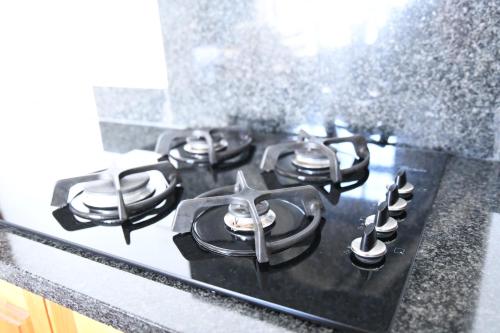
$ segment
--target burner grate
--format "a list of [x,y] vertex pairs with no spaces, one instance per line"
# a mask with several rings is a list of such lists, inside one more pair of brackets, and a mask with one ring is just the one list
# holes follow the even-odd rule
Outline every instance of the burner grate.
[[[311,136],[307,132],[301,131],[297,140],[273,145],[266,148],[260,166],[263,171],[269,172],[274,171],[279,174],[286,177],[296,179],[305,182],[330,182],[337,184],[349,178],[355,174],[359,174],[368,168],[370,156],[366,140],[361,136],[353,136],[341,138],[322,138]],[[347,142],[352,144],[358,158],[351,167],[342,169],[340,167],[337,153],[332,145]]]
[[[237,181],[232,190],[232,194],[224,194],[230,189],[226,187],[210,191],[196,198],[182,201],[178,206],[172,227],[173,231],[181,233],[192,232],[195,221],[212,207],[238,205],[246,207],[253,222],[253,237],[255,245],[254,251],[245,252],[225,251],[219,251],[206,242],[204,247],[215,252],[228,255],[255,255],[259,263],[269,263],[269,255],[286,249],[300,242],[312,234],[316,230],[320,223],[322,207],[320,196],[316,189],[310,185],[272,190],[261,191],[252,188],[248,185],[243,173],[240,169],[237,174]],[[313,217],[309,224],[299,231],[282,239],[267,241],[264,229],[257,205],[264,201],[269,201],[275,199],[286,202],[301,208],[306,216]],[[200,243],[201,239],[194,232],[195,239]]]
[[[56,184],[51,205],[61,207],[67,205],[72,213],[81,219],[100,225],[119,225],[129,220],[148,213],[163,202],[173,193],[180,180],[178,173],[170,163],[165,161],[149,165],[127,169],[111,168],[88,175],[60,180]],[[78,184],[82,185],[86,188],[71,198],[68,198],[71,189]],[[154,184],[150,184],[150,177],[157,178],[148,174],[152,171],[158,171],[161,176]]]
[[252,142],[252,138],[248,132],[244,130],[236,128],[217,128],[213,129],[203,129],[171,130],[162,134],[159,138],[156,145],[155,151],[163,156],[167,156],[176,161],[191,164],[201,164],[216,165],[239,157],[243,158],[244,152],[249,151]]

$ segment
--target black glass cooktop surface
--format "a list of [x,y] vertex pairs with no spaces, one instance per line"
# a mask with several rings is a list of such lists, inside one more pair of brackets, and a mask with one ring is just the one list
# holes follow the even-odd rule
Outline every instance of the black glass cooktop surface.
[[[317,232],[290,249],[271,255],[270,264],[259,265],[253,257],[228,257],[208,252],[200,248],[190,233],[178,234],[170,231],[175,207],[166,207],[144,223],[122,227],[94,226],[74,230],[67,224],[71,217],[70,211],[50,206],[53,184],[46,188],[32,188],[21,206],[3,207],[4,224],[32,232],[161,273],[192,284],[326,325],[357,331],[382,332],[388,330],[404,289],[410,268],[417,250],[423,229],[440,182],[447,155],[435,152],[369,144],[370,156],[369,173],[338,188],[328,184],[320,184],[324,206],[321,224]],[[387,253],[383,262],[375,266],[367,266],[355,261],[349,248],[352,240],[362,235],[364,219],[375,212],[378,202],[385,199],[386,187],[393,182],[397,171],[402,168],[406,170],[408,180],[416,187],[405,214],[401,216],[397,233],[386,241]],[[191,198],[217,187],[235,184],[237,170],[243,171],[249,184],[258,189],[292,186],[299,183],[270,173],[262,174],[259,165],[265,146],[288,139],[286,135],[254,136],[253,149],[247,160],[235,165],[227,165],[221,169],[204,167],[180,166],[182,188],[177,188],[177,199]],[[338,149],[341,164],[350,165],[354,159],[350,146]],[[277,207],[276,226],[288,214]],[[212,218],[219,219],[222,227],[223,211],[210,212]],[[74,177],[82,173],[82,168],[75,165]],[[140,154],[154,157],[154,153],[145,151]],[[274,232],[281,232],[278,226]]]

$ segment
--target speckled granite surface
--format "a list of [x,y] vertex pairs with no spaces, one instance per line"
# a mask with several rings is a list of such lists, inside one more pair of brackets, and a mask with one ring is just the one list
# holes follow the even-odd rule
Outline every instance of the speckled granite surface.
[[[229,324],[235,332],[308,332],[312,331],[327,332],[331,330],[299,319],[216,294],[212,292],[189,286],[159,274],[141,269],[132,266],[31,235],[21,233],[13,234],[4,229],[0,231],[0,278],[48,298],[90,317],[127,332],[161,332],[168,331],[191,332],[218,332],[227,330]],[[44,260],[39,258],[50,258],[50,265]],[[26,239],[17,235],[22,235],[31,239]]]
[[99,123],[103,145],[105,151],[124,153],[134,149],[143,148],[149,143],[155,143],[158,137],[164,132],[163,128],[158,127],[137,125],[113,122],[102,121]]
[[449,164],[424,234],[422,243],[417,256],[402,306],[397,314],[395,331],[405,331],[410,330],[441,332],[495,332],[499,330],[500,315],[496,310],[500,304],[500,289],[497,284],[500,274],[497,255],[500,248],[498,241],[500,234],[500,163],[489,163],[460,159],[452,159]]
[[[128,332],[155,331],[224,331],[230,325],[233,332],[287,332],[331,331],[307,322],[177,282],[168,278],[99,256],[54,242],[46,241],[30,235],[31,240],[15,235],[5,229],[0,231],[0,277],[69,307],[91,317]],[[401,306],[396,314],[393,332],[423,331],[434,332],[452,331],[495,332],[499,331],[500,315],[496,310],[499,306],[500,290],[497,282],[500,277],[500,270],[496,254],[500,249],[497,241],[500,234],[500,163],[456,158],[452,158],[449,162],[429,220],[424,233],[424,237]]]
[[216,2],[204,0],[158,0],[162,26],[169,83],[163,108],[143,104],[138,99],[159,101],[160,90],[96,90],[99,112],[108,119],[157,120],[164,125],[197,126],[201,125],[246,124],[264,130],[288,130],[302,124],[328,126],[337,121],[349,124],[354,131],[395,134],[402,143],[445,150],[461,155],[490,159],[500,159],[499,133],[500,95],[500,3],[489,0],[391,0],[381,1],[361,0],[348,2],[336,1],[299,1],[225,0]]
[[164,117],[163,108],[165,101],[165,91],[152,89],[133,89],[105,87],[94,87],[94,95],[96,106],[99,111],[99,115],[102,120],[111,119],[115,121],[130,121],[143,124],[160,123],[165,121]]

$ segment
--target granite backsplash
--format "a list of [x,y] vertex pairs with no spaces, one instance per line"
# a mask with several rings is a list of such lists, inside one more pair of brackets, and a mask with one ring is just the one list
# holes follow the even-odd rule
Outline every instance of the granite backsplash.
[[454,154],[478,158],[500,160],[500,3],[495,0],[379,0],[334,1],[278,0],[159,0],[159,11],[164,43],[169,86],[162,90],[103,87],[94,87],[98,112],[103,122],[161,126],[217,126],[237,124],[268,131],[289,131],[303,124],[328,127],[340,124],[358,132],[392,135],[402,144],[448,151]]

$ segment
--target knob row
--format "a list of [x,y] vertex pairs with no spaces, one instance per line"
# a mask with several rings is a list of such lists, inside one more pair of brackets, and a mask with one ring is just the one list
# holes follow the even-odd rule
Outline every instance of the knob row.
[[394,216],[399,216],[407,209],[407,202],[403,197],[410,197],[415,187],[407,181],[406,172],[401,169],[396,175],[394,184],[390,185],[387,190],[386,199],[377,206],[376,214],[369,216],[365,219],[365,226],[362,237],[355,238],[351,244],[351,250],[355,256],[360,262],[368,264],[375,264],[383,260],[387,250],[385,243],[377,238],[386,239],[395,233],[398,227],[398,223]]

